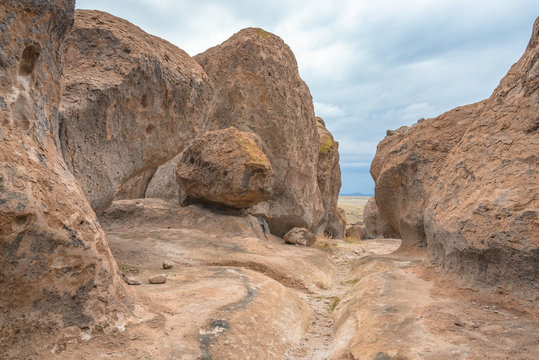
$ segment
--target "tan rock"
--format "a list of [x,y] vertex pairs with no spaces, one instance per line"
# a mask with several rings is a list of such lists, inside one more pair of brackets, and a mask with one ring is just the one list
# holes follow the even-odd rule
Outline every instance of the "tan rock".
[[539,17],[535,23],[531,39],[525,53],[502,80],[477,117],[469,119],[470,123],[461,140],[446,157],[444,164],[432,187],[425,213],[425,231],[427,236],[429,261],[458,276],[499,291],[500,287],[537,301],[539,294],[538,270],[539,266],[539,51]]
[[78,183],[68,170],[60,153],[56,135],[60,126],[58,111],[61,83],[61,54],[58,50],[73,21],[74,1],[0,1],[0,15],[2,19],[0,89],[0,313],[0,358],[36,358],[37,351],[50,354],[48,346],[74,334],[78,336],[81,328],[113,324],[127,313],[131,299],[127,292],[102,230]]
[[61,105],[61,120],[60,136],[62,152],[70,170],[79,181],[94,210],[100,212],[109,205],[121,184],[140,173],[164,163],[180,152],[203,128],[203,110],[211,94],[211,83],[201,67],[182,50],[164,40],[148,34],[126,21],[100,11],[77,10],[73,29],[68,35],[64,46],[65,56],[64,76],[65,90]]
[[362,240],[367,238],[366,235],[366,230],[364,226],[362,225],[351,225],[346,228],[346,239],[355,240]]
[[283,239],[284,239],[286,243],[305,246],[309,246],[313,245],[316,241],[316,236],[307,229],[303,228],[296,228],[298,227],[292,229],[284,235]]
[[175,265],[173,261],[168,260],[164,260],[166,261],[163,261],[162,266],[163,269],[171,269]]
[[121,184],[114,196],[114,200],[123,200],[144,198],[148,187],[151,180],[157,169],[158,168],[152,168],[154,169],[147,170],[138,175],[132,177],[125,182]]
[[164,164],[158,167],[155,173],[152,177],[145,192],[145,198],[154,198],[161,199],[175,203],[179,203],[182,204],[186,202],[186,195],[180,188],[177,182],[175,173],[182,154],[180,153],[171,160]]
[[265,235],[259,222],[256,218],[239,209],[229,208],[214,209],[196,204],[183,207],[161,199],[117,200],[100,216],[100,222],[104,228],[112,251],[119,262],[135,263],[143,267],[155,268],[160,265],[154,259],[166,259],[174,262],[175,266],[171,271],[176,272],[186,267],[199,266],[227,266],[244,267],[263,273],[290,287],[305,289],[317,288],[317,284],[329,285],[333,279],[334,267],[327,253],[313,248],[300,246],[296,247],[284,244],[281,238],[270,235]]
[[366,234],[366,238],[376,238],[380,237],[389,238],[400,238],[400,234],[389,224],[381,217],[376,203],[375,198],[371,197],[366,204],[364,208],[363,218],[363,222],[365,226]]
[[153,276],[149,278],[148,279],[149,283],[152,284],[163,284],[167,282],[167,275],[165,274],[161,274]]
[[197,139],[181,154],[176,171],[176,178],[181,192],[187,195],[186,203],[195,200],[205,202],[222,204],[238,208],[244,208],[252,206],[269,198],[273,193],[275,182],[271,165],[267,158],[256,144],[261,142],[257,135],[238,131],[234,126],[226,129],[208,132]]
[[525,297],[536,298],[539,288],[537,273],[539,238],[537,223],[539,204],[539,185],[537,181],[539,144],[537,114],[539,110],[538,74],[539,52],[539,22],[536,21],[529,45],[522,57],[502,80],[490,98],[478,103],[454,109],[436,118],[421,121],[409,128],[398,131],[381,142],[370,170],[376,183],[376,200],[381,216],[400,232],[404,247],[427,247],[429,261],[447,271],[476,284],[494,289],[501,287]]
[[223,43],[200,54],[195,57],[212,80],[215,88],[213,100],[209,109],[208,118],[213,119],[212,128],[217,129],[234,126],[241,131],[256,133],[262,140],[260,147],[271,163],[276,178],[276,187],[273,197],[251,208],[250,212],[267,220],[272,233],[281,236],[294,227],[304,227],[316,231],[324,215],[324,210],[321,193],[317,181],[317,171],[319,148],[318,136],[311,95],[308,88],[299,75],[295,58],[291,50],[280,38],[261,29],[249,28],[240,31]]
[[344,213],[340,213],[337,205],[339,193],[341,186],[341,175],[339,161],[338,144],[325,126],[324,122],[320,117],[316,117],[319,142],[319,153],[317,171],[317,179],[321,194],[324,207],[324,215],[320,226],[317,233],[322,234],[328,234],[334,238],[343,238],[346,225],[344,218]]

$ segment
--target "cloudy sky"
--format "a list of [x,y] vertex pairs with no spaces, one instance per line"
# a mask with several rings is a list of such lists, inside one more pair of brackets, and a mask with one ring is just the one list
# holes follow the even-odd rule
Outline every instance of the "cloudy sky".
[[317,115],[322,117],[340,145],[343,186],[340,193],[373,193],[374,184],[369,174],[369,167],[376,150],[376,145],[385,135],[386,130],[413,124],[420,118],[434,117],[457,106],[475,102],[488,97],[512,64],[518,60],[527,45],[534,20],[539,14],[539,1],[531,0],[262,0],[77,0],[77,8],[103,10],[130,21],[148,32],[170,41],[190,54],[195,55],[224,41],[244,27],[260,27],[282,37],[296,55],[301,76],[310,87]]

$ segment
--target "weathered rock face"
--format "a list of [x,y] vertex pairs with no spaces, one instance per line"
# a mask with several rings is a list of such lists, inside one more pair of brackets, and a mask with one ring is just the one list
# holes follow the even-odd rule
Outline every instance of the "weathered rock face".
[[247,208],[267,199],[273,194],[274,184],[273,172],[270,162],[257,145],[261,141],[255,134],[242,132],[233,127],[226,129],[208,132],[197,139],[181,154],[176,171],[176,177],[181,192],[187,195],[185,202],[198,201],[221,204],[238,208]]
[[74,27],[68,35],[64,46],[65,56],[64,74],[65,90],[61,105],[61,122],[60,135],[62,151],[70,170],[80,182],[94,210],[100,212],[107,207],[121,184],[137,174],[160,165],[175,156],[195,137],[204,129],[203,110],[212,93],[209,79],[197,63],[183,51],[162,39],[150,35],[126,21],[99,11],[77,10]]
[[114,196],[114,200],[123,200],[144,198],[148,187],[151,180],[157,169],[158,168],[154,168],[145,171],[129,179],[125,182],[121,184]]
[[380,215],[383,219],[399,232],[403,242],[403,247],[426,246],[426,238],[423,221],[425,204],[428,198],[429,191],[448,153],[460,140],[471,118],[475,117],[483,107],[483,103],[477,103],[452,110],[436,118],[420,121],[411,127],[403,127],[394,131],[378,144],[377,152],[371,166],[371,174],[375,182],[375,196]]
[[341,187],[341,175],[339,162],[338,143],[334,139],[332,135],[327,129],[324,122],[320,117],[316,117],[319,142],[319,154],[317,176],[318,185],[320,189],[324,208],[324,215],[320,226],[317,232],[322,234],[328,233],[335,238],[344,238],[344,233],[345,225],[342,221],[342,216],[339,215],[337,205],[339,192]]
[[400,234],[389,224],[381,217],[376,203],[375,198],[371,197],[364,207],[363,222],[365,226],[366,234],[368,238],[376,238],[380,237],[389,238],[400,238]]
[[79,336],[80,329],[104,323],[113,325],[120,321],[128,298],[116,265],[109,250],[103,233],[79,185],[67,169],[59,150],[55,133],[59,127],[58,108],[60,97],[61,59],[58,50],[73,21],[74,1],[46,1],[17,0],[0,2],[1,49],[0,88],[0,260],[0,358],[18,358],[19,351],[28,346],[49,353],[54,343],[69,329],[72,337]]
[[304,227],[316,231],[324,215],[322,198],[317,181],[317,165],[319,150],[319,143],[311,96],[306,85],[299,76],[295,58],[288,46],[278,37],[259,29],[249,28],[240,31],[222,44],[194,57],[214,82],[215,91],[208,115],[212,120],[212,129],[220,129],[234,126],[241,131],[257,133],[262,141],[261,148],[270,161],[275,173],[276,187],[274,195],[269,199],[251,208],[250,212],[265,218],[274,234],[281,236],[293,227]]
[[429,260],[447,270],[471,281],[479,281],[488,286],[507,288],[536,297],[538,289],[539,249],[538,213],[539,205],[538,163],[539,143],[537,115],[539,111],[539,24],[536,20],[532,37],[524,55],[511,69],[489,99],[478,103],[455,109],[436,118],[426,120],[388,137],[381,142],[370,170],[376,183],[375,194],[381,216],[401,232],[404,246],[427,246]]
[[486,102],[482,112],[472,120],[461,140],[448,155],[432,189],[425,214],[425,226],[428,242],[428,255],[432,262],[469,280],[477,280],[489,286],[497,287],[500,283],[511,290],[525,293],[535,300],[539,298],[539,83],[539,17],[535,23],[531,40],[523,56],[510,70]]
[[145,192],[145,198],[155,198],[164,200],[175,203],[184,203],[186,198],[186,193],[182,192],[178,183],[177,182],[175,173],[182,154],[180,153],[171,160],[164,164],[158,167],[155,173],[152,177]]

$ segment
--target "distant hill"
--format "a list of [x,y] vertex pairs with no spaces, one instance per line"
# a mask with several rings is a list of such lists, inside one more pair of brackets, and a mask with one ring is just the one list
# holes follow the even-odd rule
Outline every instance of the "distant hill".
[[350,193],[338,194],[341,196],[374,196],[374,194],[366,194],[358,192],[354,193]]

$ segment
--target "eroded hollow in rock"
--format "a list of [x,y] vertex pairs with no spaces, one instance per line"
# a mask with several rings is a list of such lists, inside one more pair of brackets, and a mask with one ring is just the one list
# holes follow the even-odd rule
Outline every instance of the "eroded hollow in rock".
[[35,66],[40,54],[38,48],[32,45],[29,45],[23,50],[19,64],[18,72],[20,76],[28,76],[32,74],[34,70]]

